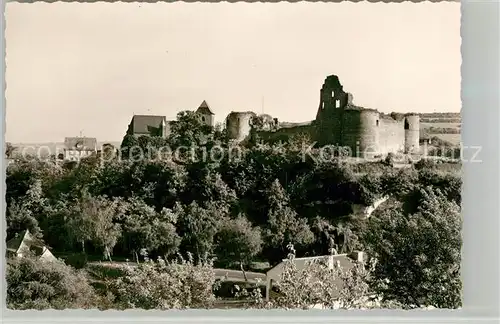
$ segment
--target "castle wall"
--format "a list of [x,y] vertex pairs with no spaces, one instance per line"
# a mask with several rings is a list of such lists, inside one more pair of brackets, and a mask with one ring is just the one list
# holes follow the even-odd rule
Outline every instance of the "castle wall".
[[343,118],[342,141],[341,145],[350,147],[352,154],[350,155],[357,157],[369,157],[377,154],[378,149],[379,135],[377,124],[379,117],[379,113],[374,110],[360,110],[348,109],[344,111]]
[[299,134],[304,134],[309,135],[312,139],[314,135],[315,131],[314,126],[310,125],[300,125],[291,127],[281,128],[274,132],[270,131],[261,131],[257,133],[260,139],[266,142],[271,143],[275,143],[281,141],[285,142],[289,140],[293,136]]
[[251,121],[252,117],[257,116],[252,112],[231,112],[228,116],[226,122],[226,126],[229,139],[235,140],[239,142],[243,141],[249,137],[251,129]]
[[404,149],[405,140],[404,125],[404,120],[400,121],[397,121],[391,118],[381,118],[379,124],[379,142],[380,154],[384,155],[391,152],[395,153]]
[[[295,134],[304,133],[309,135],[318,146],[333,145],[346,146],[350,148],[352,156],[368,158],[380,155],[384,155],[403,151],[407,152],[415,148],[419,148],[420,127],[418,114],[400,114],[392,113],[391,117],[381,113],[374,109],[369,109],[357,106],[352,103],[352,95],[344,91],[337,76],[331,75],[326,78],[320,93],[320,102],[315,121],[306,125],[294,125],[290,127],[282,127],[278,124],[279,129],[275,130],[277,120],[267,115],[262,115],[265,125],[272,125],[257,133],[261,140],[268,142],[286,141]],[[240,142],[246,140],[252,132],[252,118],[257,115],[252,112],[233,112],[227,116],[226,125],[229,138]]]

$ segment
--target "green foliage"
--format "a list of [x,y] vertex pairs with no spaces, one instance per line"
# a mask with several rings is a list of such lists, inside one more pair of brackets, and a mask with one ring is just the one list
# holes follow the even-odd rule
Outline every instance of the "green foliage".
[[248,265],[261,251],[263,243],[260,228],[252,226],[245,216],[240,215],[235,219],[229,220],[223,223],[219,231],[216,236],[216,248],[215,252],[217,256],[217,260],[223,264],[230,265],[235,262],[241,263],[243,265]]
[[16,147],[11,144],[13,143],[7,142],[6,141],[5,150],[5,154],[6,158],[11,158],[13,154],[16,149]]
[[305,219],[299,218],[295,211],[290,207],[288,196],[277,179],[272,184],[270,189],[267,195],[269,207],[268,212],[268,222],[265,230],[266,244],[268,254],[273,255],[272,260],[277,261],[285,255],[280,256],[285,250],[287,245],[290,243],[300,246],[304,246],[313,242],[314,236]]
[[378,261],[373,275],[373,288],[387,300],[394,300],[408,307],[432,306],[442,308],[456,308],[461,306],[460,254],[462,241],[461,236],[461,220],[459,207],[455,202],[448,200],[440,190],[429,187],[420,190],[421,197],[417,214],[405,215],[401,209],[397,208],[386,212],[383,218],[372,218],[365,232],[362,236],[368,253]]
[[[203,124],[196,114],[186,112],[179,115],[169,138],[125,136],[121,149],[122,157],[102,160],[93,157],[74,163],[55,164],[38,161],[17,161],[9,165],[7,171],[7,232],[9,238],[26,228],[37,237],[42,235],[53,251],[70,255],[80,253],[78,258],[86,259],[100,252],[107,258],[140,260],[140,256],[155,258],[160,255],[170,261],[175,253],[190,254],[198,261],[214,255],[223,264],[239,263],[245,267],[257,260],[275,264],[287,255],[286,245],[292,242],[297,248],[297,256],[324,255],[333,247],[340,253],[369,248],[382,251],[368,237],[382,237],[388,242],[397,239],[387,233],[411,228],[413,236],[428,235],[435,246],[441,246],[445,236],[432,236],[426,222],[420,220],[412,227],[404,223],[421,213],[428,190],[440,192],[436,205],[461,204],[460,164],[418,162],[414,167],[397,170],[381,161],[358,163],[332,156],[332,160],[322,162],[318,148],[310,148],[310,139],[299,134],[283,145],[254,143],[248,146],[228,145],[225,131],[219,126],[212,128]],[[354,214],[358,207],[368,206],[384,195],[392,198],[377,209],[370,220],[358,219]],[[166,144],[174,150],[184,144],[193,149],[194,153],[186,151],[177,156],[159,154]],[[136,146],[142,151],[144,159],[127,158],[128,150]],[[218,144],[222,158],[216,161],[210,159],[209,150]],[[446,270],[439,263],[427,264],[436,274]],[[411,300],[391,298],[390,303],[409,304]],[[439,221],[445,235],[453,224]],[[441,207],[427,207],[432,213],[443,214]],[[81,267],[86,264],[70,258],[73,265]],[[401,254],[406,250],[399,246],[395,251]],[[389,264],[394,261],[387,256],[384,262]],[[258,300],[256,290],[249,295]],[[303,145],[309,152],[303,155]],[[147,305],[158,303],[147,301]]]
[[211,307],[215,299],[213,292],[216,279],[211,262],[195,264],[191,257],[187,260],[180,259],[180,262],[166,262],[160,259],[156,262],[150,261],[141,264],[134,268],[129,268],[126,275],[111,283],[109,287],[116,297],[115,302],[118,308],[125,309],[131,308],[152,309],[161,309],[206,308]]
[[66,223],[69,232],[75,243],[81,243],[83,252],[85,249],[85,242],[90,241],[96,246],[101,247],[105,258],[111,259],[112,250],[121,234],[121,229],[119,224],[115,222],[124,212],[124,206],[120,199],[115,199],[111,200],[105,197],[93,197],[87,192],[83,192],[81,198],[75,201],[74,205],[68,212]]
[[7,229],[7,239],[10,239],[14,237],[16,233],[18,233],[26,229],[30,231],[35,237],[41,237],[41,231],[38,220],[33,214],[31,210],[26,207],[26,205],[14,202],[9,205],[6,215]]
[[7,307],[13,309],[45,309],[49,308],[60,309],[64,309],[71,308],[75,309],[84,308],[93,308],[98,306],[98,299],[83,272],[77,271],[61,262],[46,262],[39,260],[34,260],[27,258],[11,259],[7,264],[6,272],[7,290]]
[[121,217],[122,229],[122,239],[128,250],[133,251],[136,261],[138,258],[137,254],[143,247],[149,251],[158,251],[160,255],[169,256],[177,252],[180,244],[180,238],[176,232],[175,224],[177,220],[177,216],[171,210],[165,209],[160,213],[156,212],[154,208],[149,206],[142,200],[138,198],[132,198],[127,202],[126,211]]
[[123,139],[122,141],[120,151],[121,149],[121,157],[125,159],[130,159],[135,157],[135,155],[133,155],[138,153],[133,151],[135,151],[134,147],[139,147],[139,142],[137,138],[133,135],[131,134],[126,134]]
[[198,113],[191,111],[183,111],[178,113],[176,121],[173,122],[171,126],[171,132],[169,136],[169,142],[172,148],[184,147],[187,148],[194,146],[202,146],[213,139],[212,128],[204,123]]
[[214,239],[222,224],[227,218],[224,212],[218,209],[216,205],[211,205],[205,208],[193,202],[189,205],[183,207],[179,204],[174,208],[174,212],[178,215],[177,229],[182,237],[182,241],[181,245],[184,251],[188,251],[194,254],[197,259],[203,259],[212,254],[214,250]]

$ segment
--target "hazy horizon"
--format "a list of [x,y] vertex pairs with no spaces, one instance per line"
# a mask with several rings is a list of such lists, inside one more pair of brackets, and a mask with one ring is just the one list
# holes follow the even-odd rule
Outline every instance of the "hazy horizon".
[[20,4],[6,3],[6,141],[17,143],[63,142],[64,137],[78,136],[80,132],[99,141],[121,141],[133,114],[164,115],[173,120],[179,111],[196,109],[203,100],[208,101],[219,123],[232,111],[263,111],[283,121],[300,122],[314,119],[319,103],[319,91],[327,75],[338,74],[345,91],[353,93],[355,104],[385,112],[459,112],[461,108],[460,93],[460,43],[460,2],[423,3],[259,3],[51,3]]

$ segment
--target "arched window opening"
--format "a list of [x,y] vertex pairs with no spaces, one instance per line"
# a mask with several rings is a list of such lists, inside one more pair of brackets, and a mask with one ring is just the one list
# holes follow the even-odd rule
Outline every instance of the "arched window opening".
[[376,120],[376,125],[378,128],[379,124],[379,120]]
[[406,118],[404,124],[404,129],[407,130],[409,129],[409,124]]

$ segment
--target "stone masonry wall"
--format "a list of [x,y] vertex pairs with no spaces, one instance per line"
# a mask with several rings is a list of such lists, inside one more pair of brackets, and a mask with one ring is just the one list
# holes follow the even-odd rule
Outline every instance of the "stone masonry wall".
[[252,117],[257,116],[252,112],[231,112],[227,117],[226,122],[226,126],[229,139],[235,140],[239,142],[243,141],[249,137],[251,129],[251,123]]
[[403,150],[405,141],[404,126],[404,121],[397,121],[391,118],[381,118],[379,122],[379,143],[380,153],[384,155],[390,152],[396,153],[397,152]]

